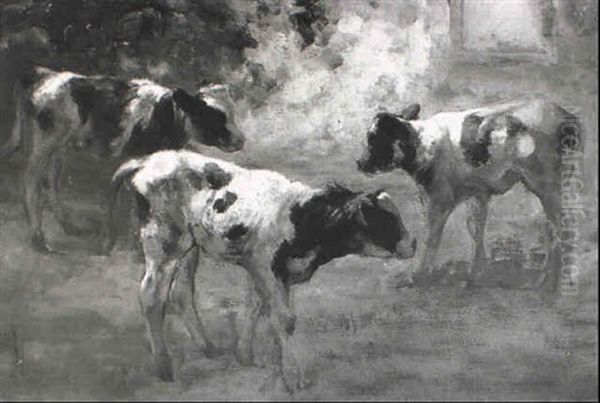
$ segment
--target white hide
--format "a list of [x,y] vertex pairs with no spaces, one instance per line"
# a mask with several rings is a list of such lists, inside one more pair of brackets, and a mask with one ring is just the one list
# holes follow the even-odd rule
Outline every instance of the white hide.
[[[482,126],[486,124],[488,120],[493,120],[505,113],[510,113],[527,125],[537,126],[542,115],[543,99],[531,99],[508,102],[462,111],[442,112],[425,119],[408,121],[398,118],[405,123],[411,125],[417,131],[421,144],[418,154],[419,161],[423,164],[428,164],[435,155],[435,151],[441,142],[447,141],[455,151],[462,153],[460,145],[463,121],[468,115],[475,114],[484,119]],[[529,156],[535,149],[535,140],[529,135],[517,139],[516,155],[521,158]],[[499,150],[506,145],[509,137],[505,126],[491,132],[491,150]]]
[[[289,210],[294,203],[305,201],[317,191],[297,182],[291,182],[281,175],[271,171],[263,170],[243,170],[234,174],[232,180],[227,186],[215,191],[208,189],[204,189],[193,196],[190,205],[191,220],[195,223],[199,223],[210,233],[222,236],[232,225],[241,224],[260,236],[273,236],[277,239],[290,239],[293,235],[293,229],[289,217]],[[219,214],[212,206],[214,201],[225,196],[226,192],[234,193],[238,199],[225,211]]]
[[435,144],[447,136],[454,145],[458,145],[460,141],[463,121],[471,112],[469,111],[461,112],[447,112],[437,114],[425,120],[409,121],[419,134],[421,140],[421,144],[427,149],[431,148]]
[[[77,138],[77,143],[82,142],[89,132],[89,127],[80,127],[81,123],[78,108],[72,97],[70,92],[66,88],[72,79],[81,76],[71,72],[49,72],[46,76],[34,90],[32,94],[32,102],[36,112],[46,109],[53,111],[55,121],[54,130],[58,130],[62,132],[61,141],[66,144],[73,137]],[[43,137],[34,136],[33,143],[43,141]],[[39,128],[36,123],[34,129]]]
[[442,112],[434,115],[426,119],[421,120],[403,121],[412,125],[419,134],[423,146],[428,149],[433,145],[447,136],[453,145],[458,146],[460,142],[462,131],[462,124],[465,118],[472,114],[476,114],[481,117],[485,118],[490,116],[515,110],[527,104],[527,101],[515,101],[462,111],[446,112]]
[[32,102],[36,107],[40,108],[48,104],[48,103],[65,94],[64,92],[64,88],[70,80],[76,77],[83,77],[71,72],[59,72],[50,74],[42,80],[38,87],[34,91],[32,95]]
[[[246,170],[236,165],[188,151],[163,151],[154,154],[144,160],[143,167],[133,176],[132,183],[139,192],[149,197],[153,184],[172,177],[187,169],[197,172],[201,176],[207,164],[212,163],[231,175],[231,182],[217,190],[206,187],[201,189],[189,188],[189,197],[185,197],[183,209],[187,224],[196,228],[194,234],[203,239],[197,239],[208,253],[219,255],[227,249],[225,235],[234,225],[242,225],[250,230],[250,237],[258,237],[263,241],[289,239],[293,238],[293,226],[289,219],[289,210],[293,204],[304,202],[320,191],[298,182],[292,182],[282,175],[269,170]],[[224,197],[227,192],[234,193],[238,199],[220,214],[212,207],[215,201]]]

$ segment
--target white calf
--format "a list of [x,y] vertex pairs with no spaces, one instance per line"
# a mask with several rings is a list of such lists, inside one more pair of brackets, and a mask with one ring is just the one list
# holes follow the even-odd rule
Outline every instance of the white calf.
[[[152,349],[160,378],[172,381],[173,375],[162,329],[166,302],[177,306],[194,341],[201,345],[204,331],[194,304],[194,276],[199,254],[241,265],[247,271],[261,302],[248,307],[250,313],[243,323],[238,350],[242,363],[251,362],[254,325],[260,312],[267,312],[281,353],[279,361],[286,385],[292,389],[299,379],[289,373],[296,365],[289,348],[295,325],[295,317],[290,308],[288,298],[290,286],[309,280],[317,268],[333,259],[349,254],[369,256],[408,258],[413,256],[417,241],[407,233],[398,211],[385,192],[357,193],[336,185],[321,189],[315,189],[298,182],[290,181],[280,174],[265,170],[248,170],[227,162],[186,151],[164,151],[125,164],[116,172],[114,179],[117,184],[127,179],[137,197],[139,216],[142,223],[141,235],[145,256],[145,273],[141,283],[140,300],[152,342]],[[212,344],[206,340],[207,350],[212,349]]]

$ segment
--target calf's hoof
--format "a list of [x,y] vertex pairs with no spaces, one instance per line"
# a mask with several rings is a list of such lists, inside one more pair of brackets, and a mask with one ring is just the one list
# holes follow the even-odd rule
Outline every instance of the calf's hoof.
[[479,285],[478,279],[477,278],[469,277],[471,278],[467,278],[465,282],[465,288],[470,289],[474,289],[478,287]]
[[285,388],[288,393],[293,394],[297,391],[305,389],[309,386],[309,382],[307,382],[304,371],[293,356],[287,355],[284,351],[281,372],[283,383]]
[[414,273],[412,277],[411,278],[411,286],[414,287],[427,287],[432,284],[431,274],[426,270],[421,270],[421,271]]
[[411,275],[407,275],[403,273],[401,275],[395,276],[394,275],[393,281],[395,288],[411,288],[415,286],[413,278]]
[[248,349],[242,349],[238,348],[236,352],[236,358],[240,365],[247,367],[251,367],[256,365],[253,353],[252,352],[247,350]]
[[[275,372],[270,374],[264,379],[262,383],[259,387],[259,391],[264,394],[268,393],[276,389],[279,383],[282,383],[281,377],[279,373]],[[287,393],[290,393],[287,389],[286,390]],[[286,388],[284,384],[284,389]]]
[[133,261],[136,263],[144,263],[145,261],[145,256],[142,248],[138,247],[135,247],[133,253]]
[[174,380],[173,371],[171,361],[169,355],[165,353],[166,354],[159,354],[154,356],[154,359],[157,370],[157,374],[159,378],[163,381],[168,382],[173,382]]
[[102,231],[103,225],[99,219],[92,217],[78,215],[74,217],[72,216],[63,217],[60,221],[60,223],[65,233],[65,234],[73,236],[99,235]]
[[262,384],[259,388],[260,393],[268,393],[281,388],[283,392],[287,393],[290,396],[294,396],[298,392],[303,389],[308,388],[308,384],[302,380],[298,378],[294,378],[290,379],[282,375],[280,371],[274,371],[265,378]]
[[31,245],[34,250],[43,254],[51,254],[56,251],[49,245],[44,236],[41,232],[35,234],[30,237]]
[[217,347],[212,344],[207,344],[204,349],[204,354],[206,358],[213,359],[225,353],[225,350]]
[[282,377],[283,383],[286,392],[292,395],[301,390],[307,389],[311,385],[305,378],[303,374],[297,373],[291,378],[289,374]]
[[106,256],[110,255],[116,243],[114,239],[110,237],[106,236],[104,236],[100,247],[99,254],[105,256]]
[[164,364],[166,365],[162,365],[157,368],[158,376],[162,381],[167,382],[174,382],[174,377],[172,367],[170,364]]

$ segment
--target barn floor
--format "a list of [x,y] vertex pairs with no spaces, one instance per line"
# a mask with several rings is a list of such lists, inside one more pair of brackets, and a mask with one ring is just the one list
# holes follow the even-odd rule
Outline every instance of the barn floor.
[[[375,399],[380,400],[481,399],[592,400],[598,397],[597,196],[589,199],[590,222],[581,228],[579,294],[560,299],[554,306],[543,302],[533,291],[490,288],[465,289],[459,286],[439,286],[427,288],[399,288],[403,274],[413,267],[416,260],[397,262],[349,257],[332,262],[320,270],[310,283],[295,288],[293,302],[299,317],[296,347],[310,386],[293,397],[300,399]],[[49,214],[45,222],[52,242],[63,253],[44,257],[32,251],[26,241],[25,221],[17,190],[20,161],[1,162],[0,247],[0,396],[1,400],[48,399],[215,400],[288,399],[280,384],[269,381],[270,338],[262,322],[257,343],[258,367],[239,367],[231,350],[236,314],[241,306],[244,275],[241,269],[203,261],[197,277],[198,302],[212,339],[223,349],[222,355],[210,360],[193,346],[177,319],[170,318],[167,328],[178,381],[169,385],[156,379],[136,296],[141,266],[132,253],[121,249],[108,257],[96,255],[97,239],[65,236]],[[309,154],[287,160],[257,149],[230,159],[249,164],[254,161],[316,185],[333,176],[350,185],[371,188],[386,186],[398,202],[408,227],[422,240],[424,233],[424,211],[413,183],[397,174],[387,174],[372,180],[357,174],[348,156],[331,156],[314,165]],[[538,202],[520,187],[493,201],[486,241],[515,231],[524,239],[535,239],[541,212]],[[531,90],[532,75],[512,74],[510,68],[501,74],[490,69],[471,71],[468,92],[465,82],[453,81],[454,88],[440,90],[436,105],[444,102],[444,96],[468,105],[494,97],[484,91],[493,80],[496,88],[505,88],[501,96],[515,96]],[[93,210],[98,217],[101,186],[95,178],[111,176],[107,168],[99,171],[94,161],[81,161],[74,156],[70,159],[65,198],[76,214],[91,214],[80,209]],[[597,133],[597,88],[571,82],[548,82],[557,74],[538,72],[536,76],[551,90],[564,95],[570,104],[585,106],[590,133]],[[464,209],[459,208],[449,221],[440,254],[448,259],[466,258],[471,252],[464,224]],[[597,153],[597,139],[590,145]],[[83,200],[76,200],[75,195],[86,195]]]

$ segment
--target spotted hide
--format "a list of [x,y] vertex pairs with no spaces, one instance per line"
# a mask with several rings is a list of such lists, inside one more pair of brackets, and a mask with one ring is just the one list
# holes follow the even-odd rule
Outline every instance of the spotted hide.
[[[11,137],[0,152],[0,156],[5,157],[17,150],[23,144],[27,145],[27,162],[24,175],[26,211],[30,229],[30,238],[34,247],[42,251],[50,251],[42,229],[42,205],[40,201],[43,182],[47,183],[49,204],[57,219],[67,233],[78,234],[82,231],[61,206],[58,186],[66,150],[71,146],[88,151],[101,158],[115,157],[121,159],[144,155],[163,149],[178,149],[184,147],[190,139],[231,152],[241,149],[244,143],[244,137],[234,124],[232,106],[224,86],[210,85],[192,95],[181,89],[172,90],[146,79],[123,80],[108,76],[87,76],[66,71],[55,71],[37,66],[31,73],[24,75],[21,85],[15,85],[16,115]],[[109,216],[113,217],[114,194],[109,193]],[[112,246],[115,231],[108,226],[108,247]]]
[[145,256],[145,273],[141,283],[140,298],[143,313],[151,336],[153,353],[159,376],[165,380],[173,380],[173,374],[162,330],[166,303],[176,305],[193,339],[201,346],[203,338],[209,352],[214,346],[205,337],[200,319],[194,306],[194,274],[200,254],[242,266],[249,275],[251,292],[255,290],[259,301],[247,307],[250,312],[244,320],[239,340],[238,353],[242,363],[252,362],[252,343],[255,324],[259,313],[268,314],[282,353],[278,362],[279,370],[283,370],[285,384],[292,390],[302,381],[293,375],[296,364],[290,345],[293,341],[295,318],[289,304],[289,292],[292,285],[308,281],[319,267],[334,259],[350,254],[378,257],[411,258],[417,245],[404,226],[400,214],[387,193],[380,191],[369,193],[354,192],[338,185],[317,189],[292,181],[277,173],[265,170],[247,170],[233,164],[186,151],[163,151],[142,159],[129,161],[116,172],[114,180],[117,185],[126,180],[138,196],[143,219],[141,235]]
[[[418,119],[418,109],[413,105],[399,114],[380,113],[376,116],[367,134],[367,142],[362,158],[356,162],[359,169],[368,174],[391,171],[400,168],[413,177],[428,198],[428,235],[418,277],[425,278],[430,273],[446,221],[456,206],[465,201],[470,203],[471,213],[467,221],[467,228],[475,243],[475,252],[472,264],[472,274],[476,276],[485,266],[487,260],[483,240],[489,200],[494,195],[503,194],[520,182],[540,200],[550,224],[549,240],[555,239],[560,219],[560,167],[562,154],[582,151],[583,143],[583,129],[578,118],[557,104],[538,99],[532,99],[464,111],[440,113],[426,119]],[[551,240],[544,287],[554,291],[558,289],[558,269],[556,251]]]

